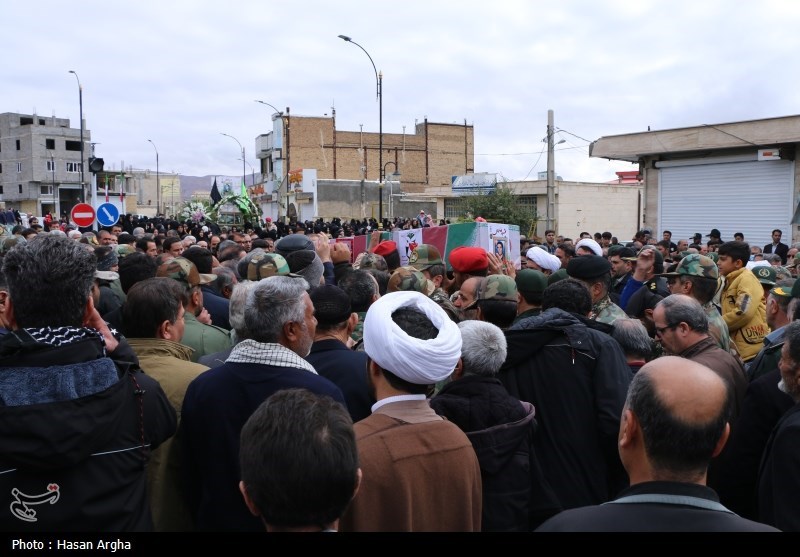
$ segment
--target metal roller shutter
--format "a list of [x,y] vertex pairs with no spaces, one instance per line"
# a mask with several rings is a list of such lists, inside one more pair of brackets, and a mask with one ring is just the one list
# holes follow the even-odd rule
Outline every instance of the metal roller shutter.
[[747,243],[762,247],[771,241],[771,231],[776,228],[783,230],[783,243],[791,244],[791,222],[793,210],[793,186],[794,164],[791,160],[733,162],[702,165],[672,166],[659,169],[659,240],[664,229],[673,232],[672,240],[689,239],[698,231],[706,242],[706,235],[713,227],[720,230],[723,241],[733,240],[734,232],[742,232]]

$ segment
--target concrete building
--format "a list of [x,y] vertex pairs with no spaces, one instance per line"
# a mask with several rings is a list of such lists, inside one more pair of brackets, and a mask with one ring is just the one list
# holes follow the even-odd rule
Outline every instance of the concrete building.
[[[591,233],[609,231],[621,241],[629,241],[641,225],[643,184],[638,180],[632,179],[628,172],[617,172],[618,179],[608,183],[599,183],[566,181],[557,176],[554,185],[555,192],[554,227],[558,234],[575,239],[584,231]],[[519,230],[522,236],[543,238],[546,226],[545,220],[547,197],[547,184],[546,175],[536,180],[504,182],[503,186],[513,190],[521,207],[538,217],[534,228],[530,230]],[[466,217],[457,179],[452,188],[439,188],[435,193],[437,204],[437,216],[454,221]],[[482,175],[482,188],[486,194],[495,187],[490,175]],[[472,193],[476,188],[468,188],[465,193]]]
[[[42,215],[48,212],[57,215],[68,213],[81,198],[81,128],[70,128],[70,120],[65,118],[47,117],[34,114],[2,113],[0,117],[0,200],[5,206],[36,215]],[[91,132],[84,128],[84,157],[88,160],[90,153]],[[87,165],[84,169],[84,182],[88,185],[92,177]]]
[[800,139],[800,115],[662,130],[646,131],[600,138],[591,144],[590,156],[638,163],[644,186],[644,222],[660,238],[663,230],[671,230],[673,241],[690,238],[695,233],[708,234],[713,227],[720,230],[723,241],[732,240],[735,232],[742,232],[746,241],[761,246],[771,242],[771,231],[776,228],[783,230],[783,242],[789,244],[800,240],[800,220],[796,210],[800,185],[800,171],[794,161]]
[[[292,173],[316,169],[316,180],[359,181],[379,183],[381,173],[386,177],[399,173],[400,177],[396,180],[397,194],[424,194],[432,188],[450,185],[453,176],[474,172],[474,131],[472,125],[434,123],[427,120],[416,124],[414,134],[383,133],[383,169],[380,168],[379,133],[336,130],[335,111],[331,117],[291,116],[288,107],[286,112],[272,114],[273,131],[256,137],[256,155],[260,161],[260,168],[264,182],[251,188],[252,199],[264,209],[264,214],[278,217],[299,215],[298,201],[292,183]],[[357,207],[350,206],[351,214],[338,216],[363,217],[361,203]],[[385,207],[393,205],[384,199],[383,217],[389,217]],[[384,183],[383,189],[390,187]]]

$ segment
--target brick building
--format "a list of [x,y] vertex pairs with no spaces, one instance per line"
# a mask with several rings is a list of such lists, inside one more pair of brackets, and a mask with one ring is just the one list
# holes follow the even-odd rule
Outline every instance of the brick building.
[[[318,180],[353,180],[371,182],[380,182],[380,134],[372,132],[336,130],[335,111],[331,117],[292,116],[288,108],[285,113],[276,113],[272,115],[273,131],[256,138],[256,155],[260,161],[260,170],[265,179],[262,187],[254,189],[253,200],[264,208],[267,215],[273,212],[267,208],[272,203],[279,205],[278,215],[294,214],[295,199],[289,185],[289,172],[300,169],[316,169]],[[473,125],[434,123],[426,120],[415,125],[413,134],[383,132],[383,175],[401,174],[399,188],[406,194],[425,194],[432,188],[449,186],[453,176],[474,173],[474,134]]]

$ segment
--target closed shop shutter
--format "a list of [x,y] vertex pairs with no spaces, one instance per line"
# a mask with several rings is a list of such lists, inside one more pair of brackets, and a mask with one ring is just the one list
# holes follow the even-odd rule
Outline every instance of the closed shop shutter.
[[689,239],[697,232],[703,234],[703,242],[707,241],[706,235],[713,227],[720,230],[723,241],[733,240],[734,233],[741,232],[748,243],[762,247],[771,241],[771,231],[776,228],[783,230],[783,243],[791,244],[791,222],[793,211],[793,185],[794,165],[792,161],[779,160],[775,161],[750,161],[709,164],[692,164],[671,166],[659,169],[659,240],[664,229],[673,232],[672,240]]

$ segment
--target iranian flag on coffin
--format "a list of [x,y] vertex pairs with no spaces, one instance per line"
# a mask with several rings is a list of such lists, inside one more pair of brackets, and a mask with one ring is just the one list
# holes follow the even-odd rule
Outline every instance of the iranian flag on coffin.
[[424,228],[405,230],[395,230],[392,238],[397,244],[402,266],[408,265],[408,258],[415,247],[420,244],[430,244],[434,246],[440,251],[448,269],[452,269],[449,263],[449,253],[454,249],[461,246],[483,247],[486,251],[495,253],[502,258],[513,262],[520,258],[519,225],[509,225],[496,223],[476,222],[471,222]]
[[[358,236],[342,237],[335,240],[336,243],[344,243],[348,245],[351,255],[350,263],[352,264],[357,256],[363,252],[367,251],[367,246],[369,245],[370,235],[360,235]],[[382,232],[381,237],[381,241],[392,239],[390,233],[386,232]]]

